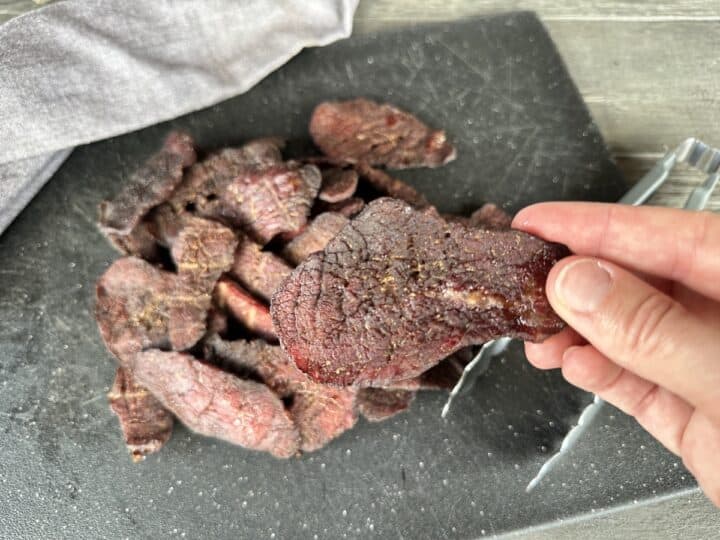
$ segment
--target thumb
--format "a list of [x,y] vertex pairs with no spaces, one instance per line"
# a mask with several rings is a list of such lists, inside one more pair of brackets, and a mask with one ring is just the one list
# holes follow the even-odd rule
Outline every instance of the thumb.
[[552,306],[563,319],[605,356],[624,368],[677,394],[720,421],[720,335],[705,322],[686,310],[682,305],[619,266],[599,259],[584,257],[570,257],[559,262],[550,273],[547,284],[547,293]]

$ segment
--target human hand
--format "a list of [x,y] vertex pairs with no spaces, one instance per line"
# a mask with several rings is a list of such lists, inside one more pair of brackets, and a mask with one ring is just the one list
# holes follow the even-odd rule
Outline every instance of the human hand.
[[568,246],[575,255],[558,262],[549,274],[546,287],[551,305],[570,327],[540,344],[525,344],[528,360],[539,369],[561,368],[565,380],[595,394],[633,416],[650,433],[681,458],[712,502],[720,507],[720,216],[709,213],[693,213],[673,209],[588,203],[543,203],[523,209],[513,220],[513,227]]

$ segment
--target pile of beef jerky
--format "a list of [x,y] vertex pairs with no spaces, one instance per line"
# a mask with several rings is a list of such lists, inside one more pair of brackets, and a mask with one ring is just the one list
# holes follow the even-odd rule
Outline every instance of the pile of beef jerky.
[[561,247],[509,229],[510,217],[490,203],[468,217],[439,215],[415,189],[388,174],[385,169],[441,166],[456,156],[443,131],[430,129],[413,116],[392,106],[360,99],[320,104],[313,113],[309,132],[322,155],[301,160],[283,161],[281,138],[265,138],[213,152],[200,161],[190,135],[171,132],[161,149],[130,177],[115,198],[100,205],[100,229],[124,256],[112,264],[97,282],[96,319],[104,342],[120,364],[109,397],[134,460],[160,449],[171,435],[174,417],[196,432],[284,458],[320,448],[355,424],[360,413],[370,421],[381,421],[408,408],[418,390],[451,388],[473,354],[473,346],[503,335],[539,341],[563,327],[544,297],[543,285],[549,269],[566,251]]

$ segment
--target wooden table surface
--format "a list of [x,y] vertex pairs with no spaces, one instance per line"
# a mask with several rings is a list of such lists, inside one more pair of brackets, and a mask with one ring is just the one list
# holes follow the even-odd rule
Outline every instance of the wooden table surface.
[[[536,11],[546,25],[617,161],[629,180],[634,181],[641,177],[664,152],[690,136],[695,136],[714,146],[720,146],[720,0],[380,0],[361,0],[356,17],[355,32],[363,32],[421,22],[454,20],[466,17],[519,9]],[[680,207],[693,185],[703,177],[693,170],[678,170],[650,203]],[[0,22],[44,4],[49,0],[0,0]],[[720,188],[711,200],[710,209],[720,212]]]

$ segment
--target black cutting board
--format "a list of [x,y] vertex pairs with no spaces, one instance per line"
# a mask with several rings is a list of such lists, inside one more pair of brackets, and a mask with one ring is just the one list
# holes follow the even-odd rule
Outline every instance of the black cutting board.
[[312,107],[320,101],[361,95],[389,101],[414,112],[431,125],[444,127],[458,148],[458,160],[441,170],[405,171],[400,176],[419,187],[442,211],[470,211],[489,199],[513,211],[532,202],[551,199],[617,200],[626,187],[547,34],[533,14],[521,13],[353,38],[322,49],[307,50],[247,94],[165,124],[79,148],[0,240],[0,536],[10,538],[142,538],[174,536],[189,538],[469,538],[505,531],[690,485],[693,480],[661,449],[623,417],[606,417],[607,426],[587,458],[594,465],[574,463],[529,496],[522,490],[550,451],[554,450],[588,396],[565,385],[557,373],[540,373],[527,365],[517,344],[487,372],[448,422],[439,419],[445,395],[422,394],[409,412],[382,424],[361,423],[322,451],[283,462],[177,429],[166,449],[139,465],[131,464],[104,396],[115,369],[97,334],[92,315],[94,281],[116,256],[93,226],[98,202],[116,192],[130,171],[157,148],[170,128],[186,128],[205,149],[237,143],[260,135],[290,135],[293,154],[308,149],[306,126]]

